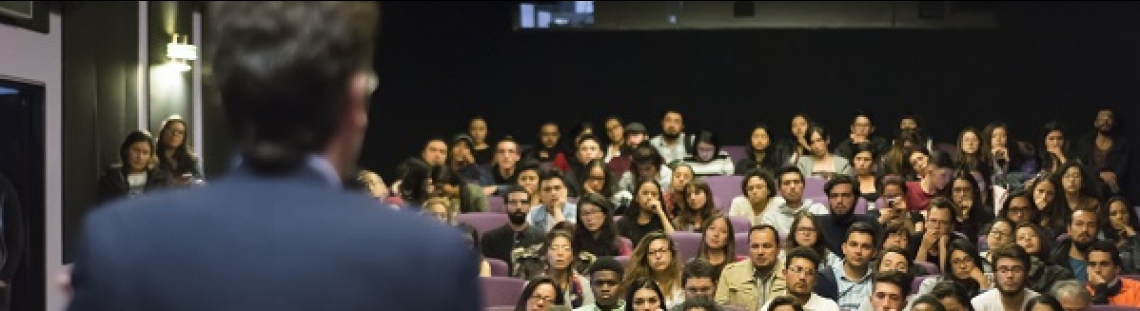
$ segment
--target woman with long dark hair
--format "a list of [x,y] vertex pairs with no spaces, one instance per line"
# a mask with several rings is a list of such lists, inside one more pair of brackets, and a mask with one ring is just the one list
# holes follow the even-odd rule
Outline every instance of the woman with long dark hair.
[[647,278],[639,278],[627,283],[631,285],[626,287],[626,298],[625,311],[653,311],[666,310],[666,298],[659,285],[653,279]]
[[100,201],[104,202],[121,197],[135,197],[168,185],[168,173],[155,168],[154,144],[151,135],[145,131],[137,130],[128,134],[120,146],[119,151],[119,162],[106,169],[99,181],[99,195]]
[[1100,213],[1100,231],[1102,239],[1115,243],[1120,253],[1122,274],[1134,274],[1140,272],[1140,235],[1138,235],[1137,217],[1134,210],[1123,197],[1115,196],[1108,199]]
[[984,261],[974,245],[964,239],[955,239],[949,244],[947,252],[950,254],[941,268],[942,274],[936,277],[927,278],[921,283],[918,291],[918,295],[929,293],[935,285],[942,281],[952,281],[958,284],[964,291],[967,297],[974,297],[991,287],[992,276],[985,275],[983,271]]
[[1073,279],[1073,274],[1068,269],[1048,262],[1048,257],[1052,249],[1052,235],[1046,235],[1046,231],[1036,224],[1028,223],[1017,226],[1015,236],[1016,244],[1025,250],[1030,256],[1030,262],[1026,270],[1026,286],[1035,291],[1046,292],[1052,284],[1060,280]]
[[1067,132],[1057,121],[1052,121],[1045,124],[1041,133],[1041,141],[1038,147],[1038,171],[1052,172],[1070,160],[1076,158],[1070,151]]
[[736,257],[735,248],[735,233],[730,219],[727,216],[719,215],[707,220],[702,233],[701,243],[698,249],[696,258],[703,259],[709,262],[714,268],[713,279],[718,280],[721,273],[727,264],[734,262]]
[[951,199],[958,207],[959,215],[955,215],[959,223],[958,231],[963,233],[968,237],[974,237],[978,235],[983,227],[994,219],[994,213],[991,207],[985,204],[981,194],[981,191],[972,175],[964,171],[958,171],[953,178],[951,182]]
[[676,210],[677,215],[674,219],[674,230],[701,232],[704,228],[705,221],[721,214],[715,206],[713,200],[713,194],[708,184],[704,181],[700,179],[694,179],[685,186],[683,193],[683,198],[684,204],[680,204]]
[[156,154],[158,158],[159,168],[172,176],[171,182],[175,185],[188,185],[196,179],[201,179],[202,175],[198,166],[198,157],[193,153],[192,149],[186,139],[188,127],[184,119],[177,115],[172,115],[163,121],[156,146]]
[[551,306],[561,305],[565,305],[565,301],[564,296],[560,294],[562,292],[554,280],[548,277],[537,277],[528,281],[515,307],[515,311],[544,311],[549,310]]
[[618,236],[612,220],[614,208],[610,202],[599,194],[590,193],[580,197],[577,204],[578,208],[576,227],[574,231],[574,241],[580,253],[588,253],[595,257],[610,256],[626,256],[630,254],[631,250],[623,246]]
[[761,123],[754,126],[750,136],[750,141],[746,148],[747,154],[745,158],[738,160],[734,167],[735,175],[744,175],[753,170],[761,169],[771,173],[775,172],[782,166],[786,164],[788,160],[786,154],[778,154],[776,144],[772,143],[770,132],[766,124]]
[[436,196],[446,197],[452,201],[452,207],[459,213],[482,212],[486,211],[488,203],[484,194],[479,186],[467,183],[461,174],[446,166],[434,166],[431,170],[431,180],[436,191]]
[[644,179],[637,183],[635,197],[627,211],[625,216],[617,222],[619,234],[631,240],[635,245],[635,249],[641,246],[640,242],[644,236],[654,231],[662,231],[670,235],[674,230],[670,220],[664,210],[663,204],[664,200],[661,188],[657,182],[651,179]]
[[422,160],[416,157],[405,159],[397,168],[397,180],[399,180],[399,184],[392,187],[397,189],[399,201],[393,203],[393,207],[404,209],[410,209],[418,212],[429,198],[434,189],[431,177],[432,172],[430,166]]

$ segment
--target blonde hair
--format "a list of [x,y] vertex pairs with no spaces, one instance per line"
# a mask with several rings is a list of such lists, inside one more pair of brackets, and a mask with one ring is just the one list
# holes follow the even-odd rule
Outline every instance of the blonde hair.
[[453,218],[456,213],[450,199],[439,197],[429,198],[423,205],[424,212],[430,211],[430,207],[434,205],[442,205],[447,212],[449,223]]

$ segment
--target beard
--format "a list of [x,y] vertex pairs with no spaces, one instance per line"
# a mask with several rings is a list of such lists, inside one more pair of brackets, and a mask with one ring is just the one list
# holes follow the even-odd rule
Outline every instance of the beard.
[[665,139],[670,140],[670,141],[675,140],[680,137],[680,132],[671,133],[667,131],[662,134]]
[[517,226],[525,223],[527,214],[520,211],[521,212],[516,212],[508,213],[509,222],[512,224]]
[[1073,245],[1082,253],[1086,253],[1087,255],[1088,250],[1092,245],[1094,240],[1090,239],[1090,241],[1082,243],[1078,242],[1075,240],[1073,240]]

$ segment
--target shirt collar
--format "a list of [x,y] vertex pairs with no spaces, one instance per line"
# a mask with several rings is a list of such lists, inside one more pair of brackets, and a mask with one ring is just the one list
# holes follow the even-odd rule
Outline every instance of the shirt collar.
[[[306,159],[305,168],[312,170],[315,172],[330,185],[338,189],[342,188],[343,184],[336,170],[328,159],[322,156],[314,154],[309,154]],[[232,157],[231,160],[231,168],[236,168],[241,166],[243,159],[240,154]]]

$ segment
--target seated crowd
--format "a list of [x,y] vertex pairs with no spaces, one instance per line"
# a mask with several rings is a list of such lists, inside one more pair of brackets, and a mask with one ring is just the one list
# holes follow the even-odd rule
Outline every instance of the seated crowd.
[[[1118,135],[1112,109],[1097,112],[1094,131],[1070,145],[1070,133],[1054,121],[1044,125],[1037,142],[1015,142],[1002,122],[992,122],[980,131],[969,126],[961,131],[955,144],[938,144],[924,134],[920,117],[910,112],[903,115],[895,138],[876,137],[870,114],[856,112],[846,138],[834,145],[828,129],[800,113],[791,119],[792,138],[778,142],[769,136],[767,125],[756,125],[741,158],[735,159],[718,137],[709,131],[686,133],[681,112],[667,111],[662,121],[663,134],[650,138],[644,125],[612,117],[604,120],[605,133],[596,134],[588,122],[572,130],[572,149],[564,148],[558,123],[541,125],[538,145],[527,148],[508,136],[490,145],[486,120],[474,117],[467,132],[450,139],[431,139],[418,156],[401,162],[390,185],[373,172],[363,171],[350,184],[380,200],[378,205],[428,214],[463,230],[482,253],[483,277],[518,277],[526,282],[514,310],[878,310],[1088,310],[1093,304],[1140,307],[1140,283],[1129,276],[1140,273],[1140,240],[1135,209],[1123,199],[1129,152],[1126,139]],[[459,220],[461,213],[505,213],[502,226],[483,233]],[[695,252],[682,252],[678,239],[700,236]],[[732,177],[740,187],[714,188],[713,181]],[[135,166],[131,151],[130,143],[124,143],[122,162]],[[490,261],[505,263],[506,272],[493,276]],[[734,193],[730,202],[720,202],[713,191]]]

